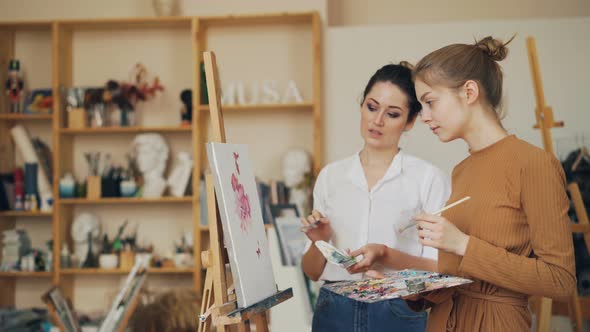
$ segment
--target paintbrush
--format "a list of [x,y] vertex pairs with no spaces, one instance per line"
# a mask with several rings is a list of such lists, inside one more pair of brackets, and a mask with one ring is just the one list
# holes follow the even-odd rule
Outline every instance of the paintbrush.
[[301,231],[304,232],[306,232],[312,229],[317,228],[318,224],[319,226],[320,221],[319,219],[315,219],[314,222],[313,222],[308,225],[301,227]]
[[[470,199],[472,197],[468,196],[467,196],[453,203],[448,205],[437,211],[431,214],[434,215],[439,215],[443,212],[466,201]],[[406,226],[400,229],[398,229],[398,234],[400,234],[417,224],[415,220],[411,222]]]

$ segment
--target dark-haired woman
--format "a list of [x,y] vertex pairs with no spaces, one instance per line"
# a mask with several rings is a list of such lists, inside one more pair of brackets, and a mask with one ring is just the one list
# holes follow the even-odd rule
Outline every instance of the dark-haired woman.
[[534,295],[567,301],[575,287],[573,248],[567,212],[569,207],[563,170],[554,156],[507,133],[501,124],[502,72],[498,62],[505,58],[508,51],[505,44],[491,37],[487,37],[473,44],[453,44],[430,53],[417,64],[414,75],[417,94],[423,106],[421,119],[443,143],[462,138],[467,143],[470,155],[453,169],[451,201],[470,195],[470,201],[439,216],[425,214],[418,216],[420,242],[439,249],[438,270],[443,273],[466,277],[475,280],[472,284],[443,291],[437,291],[412,304],[418,308],[432,307],[428,323],[428,331],[530,331],[531,319],[528,307],[529,296]]
[[[448,181],[440,171],[429,163],[401,151],[399,145],[402,133],[412,128],[421,107],[416,97],[410,68],[403,64],[398,65],[390,64],[379,69],[370,79],[364,91],[360,109],[360,132],[365,144],[360,151],[348,158],[331,163],[320,172],[314,188],[314,210],[310,216],[302,219],[303,226],[308,226],[318,221],[317,225],[306,232],[311,244],[303,258],[303,270],[311,279],[331,282],[359,279],[369,271],[377,273],[412,268],[431,271],[436,269],[437,250],[419,244],[416,228],[399,234],[395,231],[406,224],[419,211],[435,211],[444,205],[450,192]],[[322,289],[316,305],[312,331],[424,331],[426,324],[426,313],[412,311],[403,300],[398,299],[370,304],[355,301]],[[363,259],[348,270],[329,264],[316,247],[312,243],[319,240],[330,241],[336,247],[344,249],[361,248],[352,254],[363,254]]]

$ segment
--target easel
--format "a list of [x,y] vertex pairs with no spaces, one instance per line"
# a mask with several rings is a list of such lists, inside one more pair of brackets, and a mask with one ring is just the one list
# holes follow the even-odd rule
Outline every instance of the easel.
[[[66,298],[58,287],[53,287],[41,296],[42,300],[46,305],[50,316],[60,330],[64,332],[81,332],[82,330],[78,322],[78,319],[70,300]],[[129,289],[123,289],[123,293],[119,293],[123,302],[114,302],[117,303],[124,303],[124,309],[121,316],[119,316],[108,327],[104,326],[106,321],[103,321],[98,331],[104,329],[115,332],[124,332],[127,328],[133,314],[139,302],[140,296],[140,291],[145,282],[147,275],[143,269],[138,277],[136,284],[129,285]],[[63,299],[63,303],[55,303],[53,294],[58,296],[56,298]],[[125,294],[129,296],[124,298]]]
[[[239,331],[250,331],[250,320],[254,320],[257,332],[268,332],[267,310],[287,300],[293,296],[292,288],[279,292],[264,300],[246,308],[237,308],[237,303],[235,299],[235,294],[228,294],[228,289],[234,289],[228,286],[228,278],[231,274],[226,275],[226,264],[228,257],[224,245],[221,220],[216,202],[213,178],[211,172],[206,172],[205,176],[207,196],[210,245],[209,250],[202,252],[202,266],[207,269],[202,302],[199,328],[198,332],[206,332],[210,330],[212,322],[216,327],[218,332],[229,331],[231,326],[237,326]],[[210,111],[213,135],[213,141],[225,143],[226,141],[223,117],[221,106],[218,74],[215,54],[211,52],[203,52],[204,59]]]
[[[546,106],[535,40],[533,37],[528,37],[526,41],[536,101],[536,107],[535,112],[537,123],[533,128],[541,130],[544,149],[551,154],[555,154],[550,129],[564,126],[563,121],[555,122],[552,107]],[[571,228],[572,233],[583,233],[587,249],[590,253],[590,224],[587,212],[584,205],[578,184],[574,182],[568,185],[568,189],[573,203],[575,212],[578,217],[578,224],[574,224]],[[542,332],[546,332],[550,331],[550,327],[552,314],[552,300],[547,298],[536,299],[537,331]],[[580,304],[580,300],[576,291],[572,297],[569,304],[569,313],[576,332],[581,332],[583,321],[582,312]]]

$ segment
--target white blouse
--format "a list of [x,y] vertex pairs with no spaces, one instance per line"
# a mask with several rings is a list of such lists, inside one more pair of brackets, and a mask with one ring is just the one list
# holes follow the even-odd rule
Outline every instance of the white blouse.
[[[369,190],[358,153],[348,158],[330,164],[323,168],[318,177],[314,189],[314,209],[320,212],[329,219],[334,232],[331,243],[338,248],[355,250],[368,243],[376,243],[383,244],[411,255],[437,260],[437,249],[420,245],[417,233],[417,228],[413,227],[399,234],[396,230],[410,222],[412,217],[422,211],[433,212],[443,207],[450,194],[450,181],[439,169],[427,162],[418,158],[404,153],[400,149],[383,177]],[[320,279],[331,281],[361,279],[361,274],[351,275],[346,270],[327,262]],[[382,271],[388,271],[384,268],[377,268]]]

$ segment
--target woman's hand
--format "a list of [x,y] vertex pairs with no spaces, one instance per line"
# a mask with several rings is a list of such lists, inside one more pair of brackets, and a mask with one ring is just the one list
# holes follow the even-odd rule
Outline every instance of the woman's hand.
[[421,214],[415,217],[418,228],[418,234],[422,245],[433,247],[442,250],[453,253],[460,256],[464,256],[469,240],[469,236],[462,232],[452,223],[442,216],[438,216],[426,214]]
[[313,210],[311,214],[306,218],[301,217],[301,222],[303,226],[302,230],[311,241],[315,242],[320,240],[328,242],[332,237],[333,231],[329,220],[322,215],[319,211]]
[[356,250],[348,253],[351,257],[356,257],[363,254],[363,258],[357,263],[349,267],[347,271],[352,274],[369,272],[373,266],[375,264],[380,262],[387,252],[387,246],[380,244],[370,243]]

